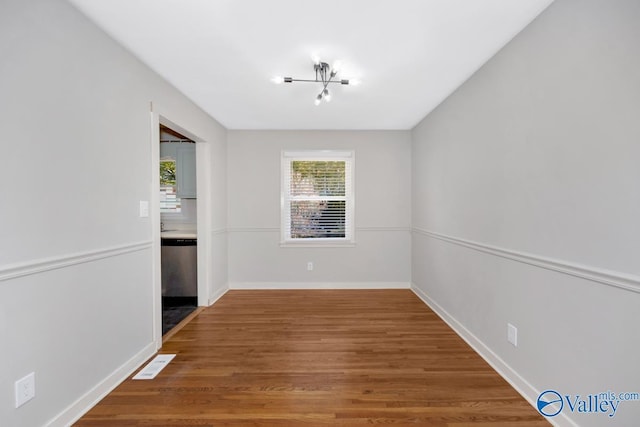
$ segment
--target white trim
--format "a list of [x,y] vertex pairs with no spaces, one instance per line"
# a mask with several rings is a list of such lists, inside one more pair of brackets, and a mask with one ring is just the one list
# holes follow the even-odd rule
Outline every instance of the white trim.
[[[479,355],[503,378],[521,395],[525,398],[529,404],[536,408],[536,402],[540,392],[485,344],[462,324],[413,283],[411,283],[411,290],[432,310],[459,336]],[[560,413],[558,417],[552,418],[545,417],[546,420],[555,426],[570,426],[577,427],[579,426],[564,413]],[[560,423],[558,419],[563,419]]]
[[214,236],[226,233],[229,230],[226,228],[218,228],[220,229],[215,229],[211,231],[211,235]]
[[[152,334],[156,350],[160,349],[162,345],[162,314],[161,291],[161,228],[162,220],[159,201],[160,185],[156,168],[152,166],[150,169],[149,183],[150,197],[150,228],[152,239],[151,275],[152,279],[151,285],[152,305]],[[159,164],[160,154],[160,128],[159,116],[154,110],[152,101],[151,103],[150,120],[150,135],[149,146],[150,164],[153,165]]]
[[[211,140],[207,139],[210,134],[203,128],[199,129],[191,119],[191,115],[171,104],[152,103],[150,128],[151,132],[151,145],[150,156],[152,165],[157,165],[160,158],[160,144],[159,125],[164,125],[180,133],[196,143],[196,180],[197,204],[196,223],[198,243],[197,252],[197,283],[198,305],[203,307],[208,303],[209,285],[213,276],[211,259],[212,255],[212,235],[210,231],[212,227],[212,172],[213,152],[212,143],[223,142],[224,136],[215,135]],[[154,251],[152,265],[153,272],[154,330],[154,336],[159,348],[162,344],[161,327],[162,323],[161,300],[161,256],[160,213],[159,202],[153,204],[153,212],[155,223],[150,224],[154,243]],[[156,168],[151,167],[150,188],[154,198],[159,194],[159,182]]]
[[86,263],[139,251],[151,249],[152,241],[141,241],[117,246],[94,250],[35,260],[23,263],[10,265],[4,267],[0,267],[0,282],[26,276]]
[[321,150],[285,150],[282,151],[282,157],[305,161],[327,161],[347,159],[353,159],[355,156],[355,150],[335,150],[331,149]]
[[309,241],[290,241],[280,242],[279,246],[283,248],[349,248],[356,247],[356,243],[349,241],[344,241],[341,239],[331,239],[328,238],[324,239],[309,239]]
[[94,406],[126,379],[152,356],[156,353],[156,344],[153,342],[146,345],[143,349],[122,365],[55,417],[45,424],[48,427],[69,426],[78,420]]
[[210,306],[214,304],[223,296],[229,291],[229,288],[230,287],[226,286],[222,289],[221,289],[210,296],[208,300],[208,306]]
[[413,232],[454,244],[504,258],[550,270],[633,292],[640,293],[640,277],[624,273],[601,269],[594,267],[573,263],[567,261],[545,257],[533,254],[516,251],[480,243],[427,230],[416,228],[412,228]]
[[355,150],[282,150],[281,155],[280,206],[280,246],[287,246],[302,239],[291,238],[290,206],[293,200],[309,200],[308,196],[295,196],[291,194],[290,189],[292,162],[297,161],[340,161],[345,163],[345,195],[337,198],[325,197],[316,200],[344,200],[345,204],[345,237],[328,238],[320,237],[305,240],[304,244],[311,244],[310,240],[316,241],[331,240],[333,244],[352,245],[356,243],[356,222],[355,161]]
[[[239,233],[262,232],[273,232],[280,233],[280,228],[276,227],[230,227],[230,228],[223,230],[232,233]],[[379,227],[355,227],[355,232],[410,232],[413,230],[409,227],[387,227],[381,226]]]
[[408,227],[385,227],[379,226],[381,227],[358,227],[357,226],[356,231],[373,232],[410,232],[412,228]]
[[[196,252],[197,258],[197,300],[198,306],[205,306],[208,301],[209,284],[213,273],[211,268],[212,248],[212,236],[205,232],[211,228],[211,191],[210,184],[212,181],[211,173],[212,169],[211,164],[211,155],[212,147],[210,143],[203,141],[202,138],[196,137],[195,140],[196,153],[195,157],[196,167],[196,194],[197,198],[196,215],[196,230],[201,232],[197,233],[198,245]],[[187,136],[195,136],[197,135],[191,134]],[[162,336],[158,339],[162,342]]]
[[[319,239],[312,241],[292,241],[280,242],[279,246],[283,248],[345,248],[356,247],[357,243],[348,241],[327,239]],[[280,235],[280,228],[274,227],[231,227],[225,230],[229,233],[277,233]],[[355,227],[355,233],[364,232],[370,233],[381,232],[401,232],[406,233],[411,232],[411,227]]]
[[231,282],[228,289],[235,290],[290,290],[329,289],[410,289],[411,285],[409,282]]

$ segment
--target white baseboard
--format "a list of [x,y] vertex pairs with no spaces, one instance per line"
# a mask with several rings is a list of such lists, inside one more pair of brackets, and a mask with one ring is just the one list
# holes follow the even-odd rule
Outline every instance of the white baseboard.
[[288,289],[293,290],[316,289],[410,289],[412,285],[408,282],[233,282],[229,284],[229,289],[236,290],[283,290]]
[[208,306],[212,305],[219,300],[222,296],[228,292],[229,288],[230,287],[226,286],[225,287],[217,291],[209,297],[208,302]]
[[[449,326],[503,378],[537,410],[536,404],[540,391],[538,390],[517,372],[512,368],[477,337],[412,282],[411,290]],[[554,418],[544,418],[554,426],[564,426],[579,427],[566,414],[562,413]]]
[[48,427],[64,427],[69,426],[79,419],[130,375],[137,369],[147,360],[156,353],[156,342],[150,343],[139,352],[84,395],[77,400],[45,425]]

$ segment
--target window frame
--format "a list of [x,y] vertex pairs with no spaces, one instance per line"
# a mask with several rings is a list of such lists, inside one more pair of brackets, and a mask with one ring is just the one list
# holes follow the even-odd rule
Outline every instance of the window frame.
[[[355,159],[355,152],[351,150],[283,150],[281,158],[281,238],[280,245],[295,247],[342,247],[355,245]],[[291,225],[287,223],[290,219],[290,210],[289,187],[292,161],[345,161],[345,200],[346,204],[345,213],[345,237],[294,238],[291,237]]]

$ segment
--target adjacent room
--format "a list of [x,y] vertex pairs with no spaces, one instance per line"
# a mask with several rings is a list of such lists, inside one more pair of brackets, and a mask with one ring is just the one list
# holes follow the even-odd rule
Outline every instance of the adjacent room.
[[[635,328],[640,322],[640,167],[640,3],[636,0],[358,0],[315,3],[298,1],[4,0],[0,5],[0,114],[5,155],[0,232],[0,424],[8,426],[351,426],[375,424],[442,426],[635,426],[640,418],[640,340]],[[153,379],[131,379],[159,354],[164,365]]]

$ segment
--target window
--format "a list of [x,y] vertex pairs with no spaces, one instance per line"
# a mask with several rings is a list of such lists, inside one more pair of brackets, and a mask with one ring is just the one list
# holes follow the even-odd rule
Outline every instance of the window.
[[181,200],[176,193],[176,162],[172,159],[160,159],[160,213],[177,213],[181,212]]
[[313,243],[353,243],[353,221],[354,201],[352,180],[354,155],[351,151],[320,151],[294,152],[284,151],[282,162],[282,243]]

